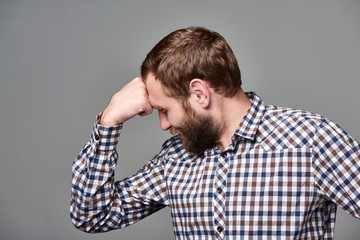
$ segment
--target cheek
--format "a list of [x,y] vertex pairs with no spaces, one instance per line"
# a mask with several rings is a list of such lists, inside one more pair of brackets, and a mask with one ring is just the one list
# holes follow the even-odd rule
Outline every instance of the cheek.
[[176,127],[180,127],[182,126],[184,121],[184,116],[180,113],[182,112],[176,111],[178,112],[173,112],[170,114],[168,114],[168,120],[171,124],[172,126],[176,128]]

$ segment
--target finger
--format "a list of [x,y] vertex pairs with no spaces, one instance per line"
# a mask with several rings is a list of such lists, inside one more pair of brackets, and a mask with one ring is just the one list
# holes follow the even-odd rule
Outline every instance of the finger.
[[143,110],[138,114],[141,116],[145,116],[151,114],[153,111],[153,109],[151,105],[149,104],[148,103],[144,110]]

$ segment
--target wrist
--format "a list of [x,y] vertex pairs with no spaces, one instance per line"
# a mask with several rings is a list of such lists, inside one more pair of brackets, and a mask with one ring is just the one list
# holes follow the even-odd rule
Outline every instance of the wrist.
[[102,113],[98,123],[102,126],[111,127],[120,125],[120,123],[116,122],[118,121],[114,121],[111,117],[110,119],[106,114]]

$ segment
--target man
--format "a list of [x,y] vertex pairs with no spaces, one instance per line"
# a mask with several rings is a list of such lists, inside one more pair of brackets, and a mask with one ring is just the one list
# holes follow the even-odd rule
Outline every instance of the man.
[[[334,123],[318,115],[298,110],[268,106],[254,93],[244,93],[241,87],[240,71],[235,56],[223,37],[217,33],[204,28],[179,29],[165,37],[149,52],[141,67],[142,78],[136,78],[114,95],[105,110],[97,117],[91,138],[74,161],[73,170],[71,213],[73,224],[79,229],[89,232],[106,231],[127,226],[167,206],[171,207],[175,238],[180,239],[333,239],[336,208],[337,204],[354,217],[360,218],[360,144]],[[117,160],[116,146],[123,123],[138,114],[144,116],[152,112],[154,108],[158,110],[161,128],[172,132],[174,136],[164,143],[160,152],[133,176],[118,182],[114,182],[114,171]]]

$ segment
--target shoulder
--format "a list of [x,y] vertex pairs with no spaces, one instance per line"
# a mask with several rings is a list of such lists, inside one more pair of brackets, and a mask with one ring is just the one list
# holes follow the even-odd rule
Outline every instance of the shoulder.
[[308,111],[301,110],[293,108],[279,107],[270,105],[266,107],[266,110],[263,116],[262,123],[266,125],[269,125],[274,127],[281,126],[294,127],[301,128],[305,130],[314,130],[325,121],[329,121],[326,118],[318,114],[313,113]]
[[292,108],[280,107],[270,105],[267,106],[258,130],[258,141],[263,143],[262,144],[265,149],[301,148],[304,147],[310,148],[312,144],[315,135],[318,129],[326,119],[321,115],[302,110]]

